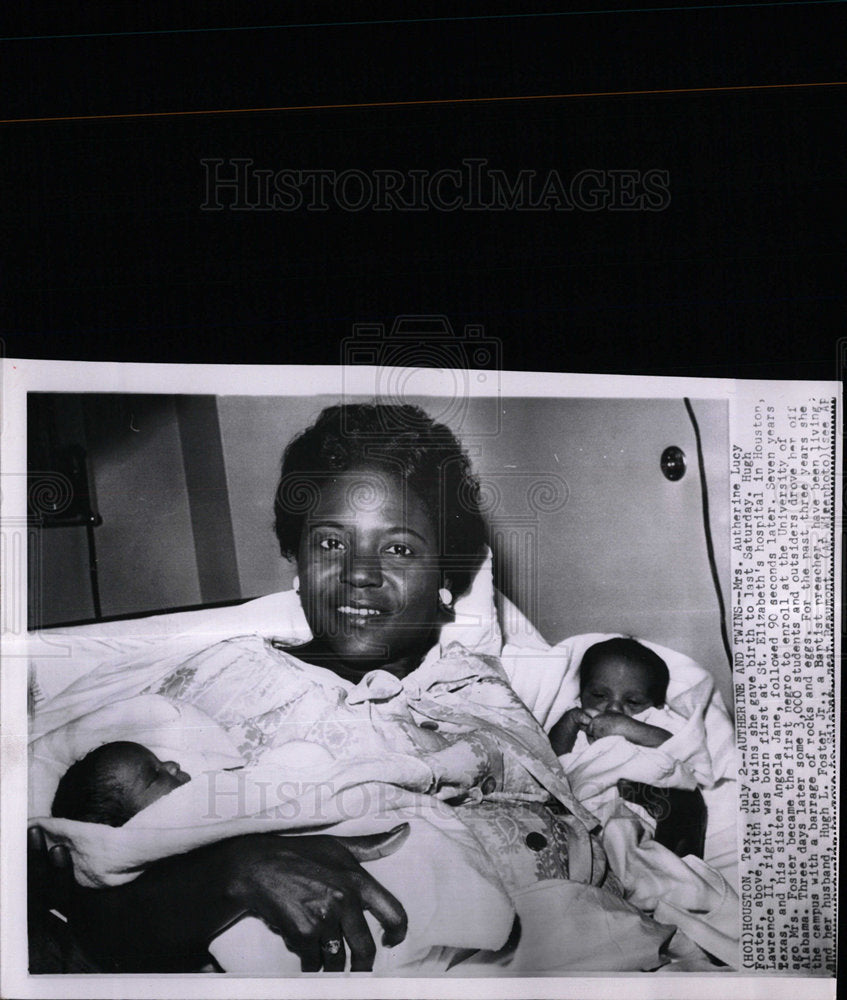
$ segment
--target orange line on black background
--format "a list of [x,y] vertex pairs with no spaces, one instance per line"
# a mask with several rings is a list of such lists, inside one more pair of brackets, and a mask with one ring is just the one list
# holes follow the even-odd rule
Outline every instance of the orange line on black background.
[[382,108],[455,104],[581,99],[608,97],[642,96],[772,90],[777,89],[790,90],[829,87],[844,87],[847,81],[822,81],[818,82],[775,84],[732,85],[702,87],[612,91],[493,97],[474,97],[352,103],[276,106],[249,108],[152,112],[124,112],[96,115],[62,116],[9,119],[0,119],[0,124],[21,124],[100,120],[228,115],[306,111],[370,109]]

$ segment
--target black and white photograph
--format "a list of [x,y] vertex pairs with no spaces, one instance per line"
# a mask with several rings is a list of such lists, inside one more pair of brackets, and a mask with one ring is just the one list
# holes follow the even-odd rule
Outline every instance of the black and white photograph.
[[831,997],[835,994],[842,549],[845,232],[840,213],[845,115],[843,0],[674,3],[344,3],[158,4],[7,5],[0,41],[4,199],[0,305],[0,948],[3,998],[446,997]]
[[[205,394],[179,394],[186,370],[174,365],[111,370],[35,362],[5,381],[12,410],[25,404],[27,437],[5,460],[26,465],[5,510],[23,502],[25,636],[26,685],[17,674],[15,695],[26,707],[27,949],[29,978],[75,975],[242,977],[251,982],[312,979],[325,974],[432,983],[462,979],[557,979],[587,974],[726,977],[743,971],[743,951],[763,947],[741,905],[741,880],[752,864],[739,814],[739,780],[762,768],[744,788],[745,809],[783,769],[765,772],[766,751],[740,754],[733,720],[743,710],[745,750],[756,736],[754,673],[769,673],[744,662],[744,601],[737,578],[753,550],[745,535],[767,530],[741,518],[740,484],[758,477],[755,446],[740,459],[734,423],[751,400],[751,427],[801,422],[824,446],[831,409],[811,404],[814,383],[786,383],[781,409],[755,401],[761,386],[723,383],[377,367],[311,369],[313,395],[286,369],[197,372]],[[805,893],[782,894],[786,927],[813,920],[820,966],[831,957],[832,915],[811,912]],[[793,651],[812,641],[815,614],[779,613],[779,599],[761,626],[788,633]],[[814,871],[792,864],[792,886],[826,893],[815,881],[833,865],[822,827]],[[455,338],[447,317],[400,317],[392,332],[441,325]],[[801,489],[825,495],[827,460],[819,456]],[[773,513],[809,531],[808,518],[774,496]],[[805,807],[798,798],[790,829],[802,833]],[[830,764],[820,757],[807,780],[814,786]],[[786,569],[812,591],[808,567]],[[87,382],[92,391],[55,391],[56,385]],[[793,693],[788,689],[783,726],[790,732]],[[829,680],[808,678],[823,696]]]
[[[724,400],[437,398],[413,402],[251,397],[89,395],[29,395],[29,496],[49,508],[30,573],[31,614],[47,640],[72,647],[57,679],[50,658],[35,659],[29,815],[55,817],[38,825],[90,887],[121,886],[142,868],[148,889],[114,888],[106,905],[92,888],[66,924],[44,919],[45,940],[30,937],[30,969],[59,973],[57,941],[67,935],[77,962],[129,972],[208,968],[265,976],[348,968],[402,976],[657,970],[669,963],[706,972],[734,966],[738,947],[736,760],[727,698],[731,676],[722,636],[728,569],[728,408]],[[398,845],[347,884],[344,832],[395,835]],[[217,896],[228,867],[236,880],[256,876],[264,864],[280,887],[248,886],[226,914]],[[324,836],[294,841],[320,876],[273,852],[296,830]],[[64,466],[78,489],[36,470]],[[101,843],[104,824],[130,833]],[[207,919],[232,925],[209,940]],[[61,905],[48,896],[38,904],[46,914]]]

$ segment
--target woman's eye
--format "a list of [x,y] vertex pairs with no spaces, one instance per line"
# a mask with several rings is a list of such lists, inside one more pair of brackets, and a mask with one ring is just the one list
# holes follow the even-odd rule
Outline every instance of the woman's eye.
[[389,554],[407,557],[414,554],[412,549],[408,546],[402,543],[394,543],[389,545],[386,550]]
[[345,549],[344,543],[340,539],[333,537],[327,537],[319,540],[319,547],[326,550],[332,550],[336,551]]

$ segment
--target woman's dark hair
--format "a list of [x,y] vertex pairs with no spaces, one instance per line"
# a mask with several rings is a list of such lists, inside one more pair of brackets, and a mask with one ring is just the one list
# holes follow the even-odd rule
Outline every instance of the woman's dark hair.
[[613,638],[593,645],[584,653],[580,666],[580,691],[586,685],[592,670],[598,662],[613,656],[643,666],[648,671],[650,687],[649,691],[654,707],[660,707],[664,704],[670,679],[668,667],[663,659],[652,650],[631,638]]
[[125,790],[114,773],[113,760],[116,744],[110,743],[97,748],[73,764],[60,780],[50,811],[54,817],[103,824],[117,827],[123,825],[135,814]]
[[480,508],[480,488],[468,458],[450,428],[435,421],[415,405],[378,403],[335,405],[322,410],[314,425],[296,437],[285,449],[275,501],[275,530],[283,557],[296,559],[305,519],[319,498],[321,484],[340,472],[359,467],[374,467],[396,476],[425,503],[439,529],[440,562],[456,597],[467,590],[482,561],[487,532]]

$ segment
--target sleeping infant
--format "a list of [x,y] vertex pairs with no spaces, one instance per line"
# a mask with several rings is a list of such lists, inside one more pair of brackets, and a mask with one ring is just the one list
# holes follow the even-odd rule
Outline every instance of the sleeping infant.
[[113,741],[97,747],[71,766],[59,782],[51,810],[53,816],[91,823],[98,823],[116,827],[124,825],[133,816],[170,792],[191,780],[176,761],[160,761],[150,750],[138,743],[125,741]]
[[[532,916],[539,892],[512,892],[466,820],[497,805],[495,797],[487,798],[486,784],[506,770],[503,762],[483,746],[485,734],[470,733],[457,742],[447,734],[423,732],[439,742],[398,753],[378,747],[375,738],[347,760],[308,738],[316,726],[281,726],[273,719],[280,746],[268,745],[244,769],[208,762],[189,754],[192,781],[174,760],[162,760],[140,743],[105,743],[68,770],[53,803],[54,820],[41,824],[48,834],[70,844],[78,881],[91,886],[122,884],[151,861],[243,833],[314,830],[317,815],[324,831],[347,837],[396,830],[398,820],[408,824],[408,842],[394,854],[362,864],[386,889],[402,900],[409,917],[409,933],[400,947],[378,949],[375,971],[385,974],[442,974],[462,951],[494,953],[508,940],[516,914]],[[696,789],[698,768],[685,759],[674,725],[659,726],[667,683],[667,668],[644,703],[660,716],[634,732],[657,741],[640,747],[624,739],[601,739],[600,717],[621,715],[629,722],[645,723],[644,712],[613,711],[621,698],[613,692],[606,705],[583,682],[580,709],[598,730],[588,735],[588,722],[572,713],[553,732],[553,746],[560,747],[564,728],[576,722],[572,747],[581,739],[590,751],[615,742],[641,753],[661,755],[668,788],[687,776],[685,787]],[[561,925],[548,914],[536,933],[522,936],[512,967],[539,969],[535,945],[540,940],[556,957],[556,967],[593,968],[595,949],[586,958],[585,937],[571,932],[596,912],[596,887],[551,876],[556,906],[566,900],[573,919]],[[226,971],[275,976],[299,974],[299,960],[261,920],[248,915],[213,940],[209,950]],[[113,735],[129,734],[126,720],[137,717],[135,732],[153,730],[153,720],[192,734],[191,747],[200,738],[222,754],[231,738],[197,707],[172,704],[157,694],[125,700],[117,726],[114,706],[107,707]],[[636,966],[626,953],[626,967],[655,967],[656,941],[667,931],[618,898],[605,893],[604,930],[592,931],[592,942],[625,933],[636,938],[646,957]],[[391,699],[369,690],[368,717],[380,722],[399,713]],[[175,750],[158,750],[160,757],[180,756],[187,744],[152,736],[143,741]],[[702,751],[702,711],[691,716],[691,741]],[[320,704],[302,706],[308,722],[327,698],[320,690]],[[589,655],[582,680],[599,680]],[[358,710],[354,690],[343,704],[351,717]],[[105,733],[102,718],[90,719],[87,731]],[[633,856],[629,844],[609,861]],[[697,892],[697,912],[710,908]],[[685,914],[674,911],[672,923],[680,925]],[[633,873],[627,868],[625,886],[629,894]],[[102,800],[112,798],[116,804],[103,812]],[[444,804],[460,802],[467,793],[468,804],[455,808]],[[226,763],[242,763],[230,749]],[[62,826],[69,820],[84,820],[77,828]],[[612,790],[621,774],[615,760]],[[472,793],[478,786],[482,794],[479,805]],[[684,761],[679,767],[665,747]]]
[[[402,901],[409,919],[407,938],[396,948],[378,948],[374,969],[380,974],[443,974],[460,955],[493,953],[503,946],[514,926],[515,905],[476,836],[442,799],[454,800],[457,787],[473,780],[473,749],[443,738],[444,745],[418,754],[389,754],[339,764],[325,748],[307,740],[291,740],[262,754],[262,763],[196,772],[193,779],[173,760],[163,761],[139,742],[116,741],[103,744],[72,765],[61,779],[53,801],[53,817],[89,825],[91,832],[71,831],[77,837],[75,863],[118,849],[119,868],[137,869],[153,843],[165,853],[179,853],[201,843],[247,832],[295,832],[299,827],[314,828],[314,816],[337,820],[332,830],[342,837],[391,831],[394,843],[407,840],[395,854],[363,861],[361,866]],[[226,971],[279,976],[300,974],[300,959],[257,917],[247,915],[210,942],[209,951]],[[623,933],[638,939],[637,961],[647,968],[663,962],[657,951],[674,928],[652,922],[618,896],[604,895],[595,937]],[[583,938],[564,925],[549,924],[545,929],[557,959],[577,968],[595,968],[596,947],[586,949]],[[598,888],[555,878],[578,923],[596,913]],[[533,935],[515,953],[513,962],[535,960],[538,943]],[[441,779],[439,793],[418,795],[411,789],[428,787],[435,767]],[[380,778],[390,774],[410,786],[381,791]],[[127,846],[105,833],[105,827],[125,827]],[[377,923],[366,913],[375,940],[380,939]],[[357,801],[374,808],[358,818]],[[275,786],[289,800],[265,793]],[[312,790],[330,790],[314,801]],[[46,828],[61,837],[68,830]],[[143,713],[150,712],[149,695]]]
[[626,898],[659,920],[674,922],[712,954],[733,966],[737,960],[739,911],[734,864],[712,867],[712,857],[722,860],[725,840],[734,843],[734,810],[718,812],[718,840],[709,829],[709,847],[705,849],[706,803],[722,805],[718,784],[733,785],[725,780],[732,749],[707,736],[706,717],[714,689],[707,677],[673,699],[668,699],[669,677],[667,665],[657,653],[632,638],[613,638],[588,647],[579,666],[579,700],[550,731],[550,739],[578,800],[601,820],[603,844],[611,867],[624,886]]
[[[141,743],[120,740],[102,744],[71,765],[60,779],[51,807],[52,817],[90,825],[88,831],[74,830],[74,864],[82,868],[116,848],[119,868],[140,868],[132,861],[148,856],[152,842],[172,845],[162,849],[162,856],[181,852],[199,844],[247,832],[299,832],[302,827],[314,829],[313,816],[336,821],[340,837],[353,836],[348,849],[391,892],[403,898],[410,921],[406,941],[394,948],[378,948],[376,970],[410,967],[432,953],[438,972],[456,950],[506,940],[514,920],[513,907],[472,834],[440,807],[437,797],[399,797],[395,808],[391,792],[381,795],[373,782],[393,764],[395,775],[403,763],[397,754],[362,760],[340,770],[330,753],[317,743],[294,739],[263,754],[262,764],[199,769],[193,778],[174,760],[162,760]],[[209,951],[226,969],[254,974],[299,975],[300,961],[277,934],[249,914],[211,941]],[[431,780],[430,768],[421,757],[409,758],[403,775],[412,784]],[[368,833],[380,833],[385,849],[396,853],[354,847],[353,840]],[[139,715],[148,718],[164,699],[144,695],[139,701]],[[105,827],[125,827],[129,854],[114,838],[96,831]],[[374,817],[356,817],[358,800],[374,805]],[[366,914],[377,941],[381,928]],[[62,841],[66,829],[46,827]],[[456,777],[466,762],[455,754]],[[634,909],[631,919],[644,920]]]
[[[681,722],[665,705],[669,676],[668,666],[657,653],[631,638],[614,638],[593,645],[584,653],[579,672],[579,705],[569,710],[550,732],[550,739],[557,756],[571,755],[606,737],[618,736],[637,747],[658,748],[670,743],[674,735],[666,726],[679,730]],[[636,812],[655,825],[654,838],[680,856],[691,854],[702,857],[706,823],[705,806],[701,792],[695,787],[656,787],[643,781],[631,780],[631,774],[623,773],[616,783],[617,796],[628,804],[640,807]],[[593,802],[590,807],[602,815]]]

